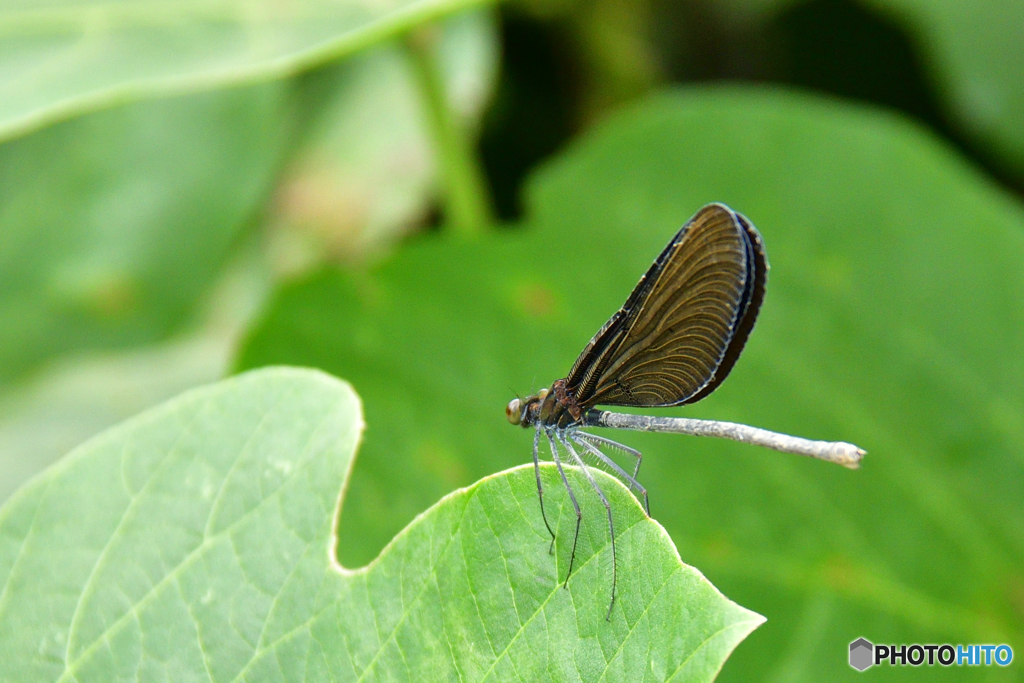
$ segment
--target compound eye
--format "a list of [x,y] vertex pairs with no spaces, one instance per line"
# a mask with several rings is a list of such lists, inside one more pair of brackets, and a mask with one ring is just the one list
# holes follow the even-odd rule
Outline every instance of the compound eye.
[[509,422],[514,425],[519,425],[521,420],[520,405],[521,405],[520,400],[517,398],[510,401],[506,407],[506,417]]

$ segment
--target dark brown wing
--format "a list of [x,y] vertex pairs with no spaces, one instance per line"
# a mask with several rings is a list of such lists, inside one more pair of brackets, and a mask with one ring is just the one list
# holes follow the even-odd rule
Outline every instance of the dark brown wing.
[[689,403],[704,397],[722,382],[736,360],[752,328],[763,296],[767,265],[760,237],[748,220],[719,203],[705,206],[682,228],[646,272],[621,309],[599,331],[578,358],[566,380],[566,388],[584,410],[595,405],[668,406]]
[[766,281],[769,268],[761,236],[751,222],[741,214],[736,215],[744,229],[750,244],[750,250],[748,258],[752,260],[752,274],[747,277],[747,291],[744,298],[744,304],[738,318],[732,338],[712,380],[694,395],[682,402],[686,404],[697,402],[713,392],[725,379],[738,359],[753,328],[766,292]]

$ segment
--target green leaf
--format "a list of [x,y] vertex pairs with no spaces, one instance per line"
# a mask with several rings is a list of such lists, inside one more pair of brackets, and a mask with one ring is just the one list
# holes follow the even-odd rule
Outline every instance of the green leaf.
[[[1002,0],[858,0],[863,4],[894,20],[904,27],[920,53],[931,80],[937,88],[950,118],[991,153],[999,156],[1008,167],[1014,169],[1018,178],[1024,178],[1024,127],[1020,123],[1024,116],[1024,52],[1019,44],[1024,25],[1024,3]],[[715,10],[723,17],[737,24],[764,22],[798,4],[809,4],[809,0],[714,0]]]
[[1024,3],[998,0],[985,2],[970,0],[867,0],[881,10],[899,17],[917,39],[954,117],[975,137],[1014,166],[1018,175],[1024,177],[1024,128],[1020,124],[1024,117],[1024,52],[1021,48],[1020,40],[1024,25]]
[[229,369],[234,338],[203,330],[202,333],[145,348],[90,354],[56,362],[25,382],[4,393],[0,402],[0,503],[10,497],[21,485],[86,439],[190,388],[223,378]]
[[681,563],[663,529],[646,517],[624,488],[603,477],[620,514],[620,597],[610,624],[603,620],[609,578],[607,537],[596,529],[581,536],[576,572],[566,591],[559,584],[567,558],[566,530],[575,520],[550,468],[544,468],[551,510],[562,538],[552,558],[538,509],[532,467],[496,475],[445,498],[401,533],[373,564],[355,572],[333,562],[335,519],[362,427],[358,398],[347,385],[315,371],[276,368],[248,374],[187,393],[86,443],[26,486],[0,510],[0,628],[0,676],[6,680],[357,680],[427,680],[586,679],[711,680],[734,645],[763,620],[726,599],[695,570]]
[[346,377],[362,393],[369,427],[340,530],[342,560],[362,562],[440,493],[529,458],[531,436],[503,422],[504,403],[564,376],[587,340],[618,306],[679,225],[707,201],[723,201],[748,215],[763,233],[772,267],[765,306],[742,359],[719,391],[695,407],[661,412],[739,421],[806,437],[851,441],[870,451],[860,472],[736,444],[652,434],[609,434],[646,453],[640,479],[650,490],[652,514],[667,528],[685,560],[706,571],[714,583],[771,619],[725,667],[727,680],[833,680],[853,672],[846,663],[848,643],[862,635],[876,642],[1005,642],[1024,647],[1024,518],[1024,358],[1019,352],[1024,327],[1024,213],[1016,202],[918,127],[889,113],[765,89],[691,89],[656,97],[616,115],[535,177],[528,193],[530,212],[526,225],[467,245],[424,237],[368,273],[325,272],[282,289],[241,353],[240,367],[283,362],[316,365]]
[[81,117],[0,146],[0,235],[0,367],[0,384],[57,355],[80,349],[134,345],[162,338],[186,321],[219,272],[233,244],[269,191],[289,137],[291,101],[287,82],[134,104]]
[[382,41],[412,27],[468,7],[483,4],[481,0],[401,0],[391,3],[363,3],[351,1],[295,0],[285,3],[268,0],[218,0],[214,2],[170,2],[148,3],[61,0],[43,5],[22,2],[8,3],[0,12],[0,49],[5,67],[0,71],[0,139],[6,139],[53,122],[116,104],[160,95],[177,94],[289,76]]

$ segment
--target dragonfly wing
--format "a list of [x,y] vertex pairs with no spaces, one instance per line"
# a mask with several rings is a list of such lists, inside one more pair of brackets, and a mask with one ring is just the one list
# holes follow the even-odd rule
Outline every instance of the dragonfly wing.
[[765,295],[767,275],[769,268],[761,236],[751,222],[741,214],[736,214],[750,241],[749,257],[752,261],[752,272],[748,274],[747,289],[732,337],[721,362],[718,366],[712,379],[702,389],[681,403],[695,403],[713,392],[725,379],[738,359],[753,328]]
[[763,297],[767,265],[760,237],[748,220],[719,203],[705,206],[681,229],[647,271],[621,309],[598,332],[576,362],[565,384],[580,405],[668,406],[697,401],[719,385],[734,364],[752,328]]

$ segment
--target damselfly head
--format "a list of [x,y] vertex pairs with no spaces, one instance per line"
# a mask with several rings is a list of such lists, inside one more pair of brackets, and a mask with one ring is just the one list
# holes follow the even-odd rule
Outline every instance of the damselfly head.
[[516,398],[511,400],[506,407],[506,418],[511,424],[526,427],[532,426],[539,417],[540,408],[550,391],[546,388],[536,394],[523,399]]
[[521,402],[519,398],[514,398],[506,405],[506,417],[509,422],[514,425],[519,425],[522,417],[521,415],[520,408]]

